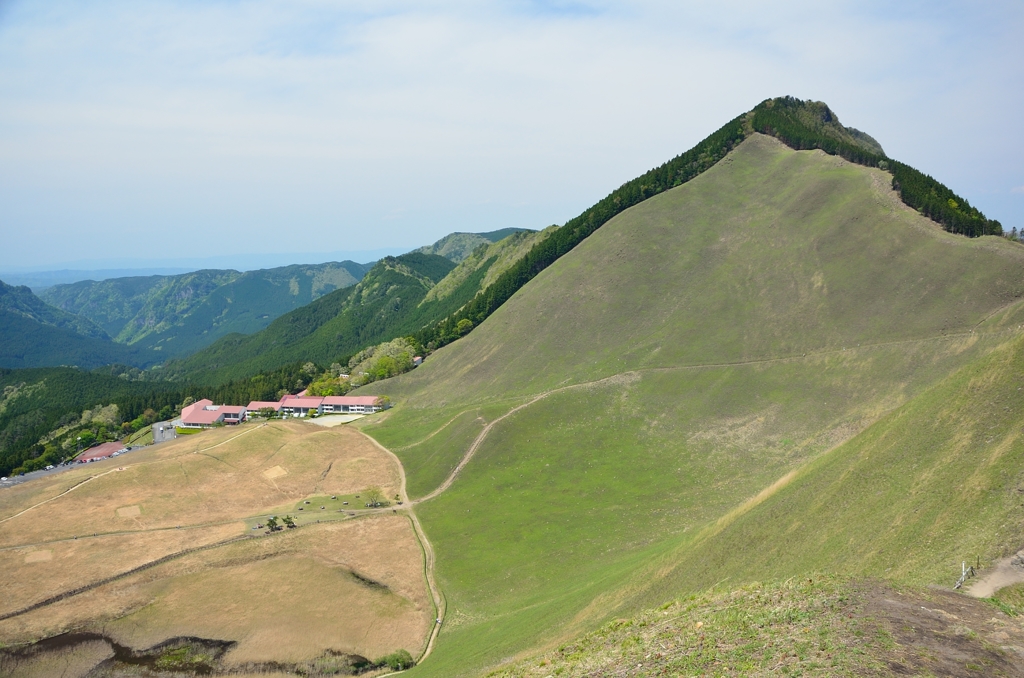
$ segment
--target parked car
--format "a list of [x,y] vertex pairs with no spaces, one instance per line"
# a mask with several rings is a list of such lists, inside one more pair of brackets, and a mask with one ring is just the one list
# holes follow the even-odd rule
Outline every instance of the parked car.
[[9,479],[6,477],[0,477],[0,481],[6,481]]
[[53,470],[54,468],[54,466],[52,465],[47,465],[45,468],[45,470]]

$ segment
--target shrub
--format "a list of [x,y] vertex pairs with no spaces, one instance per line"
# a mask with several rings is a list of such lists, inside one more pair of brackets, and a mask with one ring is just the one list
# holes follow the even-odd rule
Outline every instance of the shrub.
[[377,668],[386,666],[392,670],[404,670],[412,667],[415,663],[409,652],[403,649],[401,649],[378,659],[374,664]]

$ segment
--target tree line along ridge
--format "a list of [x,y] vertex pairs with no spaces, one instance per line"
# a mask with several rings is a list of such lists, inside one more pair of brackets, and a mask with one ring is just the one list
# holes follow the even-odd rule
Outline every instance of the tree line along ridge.
[[415,337],[421,345],[433,349],[454,341],[484,320],[530,280],[619,213],[653,196],[692,180],[714,165],[751,134],[757,132],[773,136],[795,150],[821,150],[860,165],[880,168],[892,174],[892,185],[904,203],[940,224],[947,231],[969,237],[1003,234],[1001,223],[988,218],[942,183],[904,163],[888,158],[877,144],[864,142],[866,135],[842,126],[826,104],[787,97],[766,100],[749,112],[730,121],[689,150],[639,177],[625,183],[603,199],[535,245],[528,253],[458,311],[418,332]]

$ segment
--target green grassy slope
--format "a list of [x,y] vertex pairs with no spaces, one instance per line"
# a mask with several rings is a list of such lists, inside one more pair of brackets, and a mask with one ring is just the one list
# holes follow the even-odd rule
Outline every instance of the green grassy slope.
[[[1024,337],[1018,334],[997,349],[975,361],[885,417],[841,447],[801,468],[795,478],[766,500],[671,556],[672,570],[643,596],[650,601],[683,584],[698,586],[729,578],[734,581],[786,577],[822,568],[840,572],[893,578],[912,583],[952,585],[960,574],[961,562],[980,559],[984,569],[995,559],[1014,553],[1024,541],[1024,439],[1020,424],[1024,406]],[[760,554],[756,559],[735,558],[736,551]]]
[[[410,471],[409,491],[423,496],[444,474],[471,437],[477,415],[490,422],[513,407],[552,391],[496,425],[448,492],[416,508],[438,555],[438,576],[451,610],[434,655],[416,671],[423,675],[471,675],[528,649],[646,604],[649,584],[674,576],[673,559],[744,502],[940,383],[958,369],[988,355],[1016,333],[1015,315],[997,313],[1024,295],[1024,248],[1001,239],[955,237],[904,206],[892,192],[888,175],[813,151],[796,152],[769,138],[755,134],[705,174],[622,213],[540,274],[467,337],[437,352],[413,373],[362,390],[389,394],[399,406],[367,431],[399,455]],[[668,588],[690,585],[682,576]]]
[[456,263],[460,263],[468,257],[480,246],[498,242],[515,233],[532,233],[529,229],[508,228],[485,233],[466,233],[456,232],[445,236],[431,245],[425,246],[414,251],[442,256]]
[[[815,152],[793,152],[769,137],[754,135],[724,161],[693,181],[642,203],[614,220],[615,228],[598,230],[550,270],[542,271],[529,294],[516,295],[460,345],[430,357],[436,369],[420,371],[387,388],[408,394],[413,407],[442,390],[461,400],[534,393],[563,383],[596,379],[631,369],[688,364],[734,363],[968,331],[991,313],[1024,295],[1024,248],[999,238],[967,239],[946,233],[898,202],[888,187],[888,175]],[[486,358],[502,347],[515,346],[499,360]]]
[[159,359],[189,354],[230,333],[250,334],[264,328],[280,315],[304,305],[334,290],[353,286],[369,267],[348,261],[311,265],[296,265],[241,273],[233,270],[205,270],[181,275],[119,278],[102,281],[87,281],[48,288],[43,294],[50,304],[97,322],[120,343],[132,345],[146,351],[156,351]]

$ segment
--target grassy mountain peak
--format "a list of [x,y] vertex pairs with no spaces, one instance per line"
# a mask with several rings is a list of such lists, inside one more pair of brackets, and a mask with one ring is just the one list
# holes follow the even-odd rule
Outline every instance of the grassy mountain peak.
[[791,97],[781,97],[767,100],[753,110],[751,117],[755,117],[758,111],[765,110],[777,113],[784,110],[786,115],[801,126],[816,134],[863,150],[885,158],[885,153],[880,144],[871,136],[854,128],[844,126],[826,103],[818,101],[804,101]]
[[447,235],[431,245],[422,247],[414,251],[443,256],[456,263],[462,262],[481,246],[498,242],[515,233],[522,232],[533,232],[528,229],[508,228],[484,233],[472,233],[456,232]]
[[[434,353],[418,370],[359,390],[390,395],[397,406],[365,430],[403,459],[411,497],[430,497],[469,451],[473,455],[444,492],[416,508],[434,547],[451,619],[423,675],[473,675],[540,644],[552,643],[729,577],[737,585],[764,578],[781,579],[815,569],[836,569],[853,576],[892,573],[900,582],[941,583],[945,574],[959,575],[959,559],[979,549],[984,561],[1024,538],[1024,524],[1006,514],[1024,466],[997,435],[980,438],[954,423],[970,388],[982,395],[967,418],[994,406],[1008,422],[1024,412],[1024,403],[985,388],[1013,339],[1024,308],[1024,247],[1001,238],[967,238],[949,233],[901,201],[888,172],[814,150],[798,151],[770,136],[751,131],[720,160],[693,178],[619,211],[516,291],[468,335]],[[959,530],[929,497],[958,472],[966,474],[959,490],[974,496],[970,530]],[[986,466],[952,464],[923,453],[941,438]],[[902,484],[886,490],[890,455],[901,455]],[[870,523],[869,506],[888,506]],[[915,424],[894,439],[899,421]],[[914,558],[899,558],[909,544]]]

